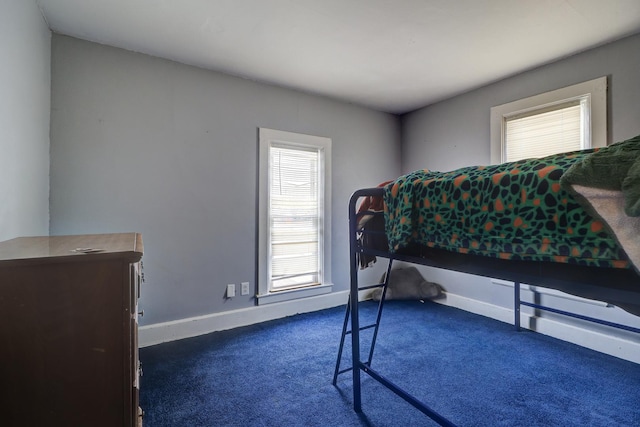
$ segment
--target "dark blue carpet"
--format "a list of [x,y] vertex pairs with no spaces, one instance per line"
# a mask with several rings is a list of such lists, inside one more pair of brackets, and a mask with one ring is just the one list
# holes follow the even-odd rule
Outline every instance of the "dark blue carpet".
[[[459,310],[432,303],[406,302],[387,302],[372,367],[460,426],[640,426],[640,365],[618,359],[532,332],[515,332],[512,326]],[[433,426],[434,422],[363,373],[363,413],[359,415],[352,410],[351,373],[340,375],[337,388],[331,384],[344,313],[342,307],[144,348],[139,352],[145,375],[141,380],[141,405],[145,412],[144,427],[181,426]],[[374,303],[363,303],[363,316],[373,316]],[[349,364],[347,347],[345,363]]]

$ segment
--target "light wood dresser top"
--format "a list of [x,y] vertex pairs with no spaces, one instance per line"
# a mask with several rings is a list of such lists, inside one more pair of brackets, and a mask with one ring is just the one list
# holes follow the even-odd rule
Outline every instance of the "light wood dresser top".
[[142,237],[140,233],[118,233],[114,234],[101,234],[66,236],[54,236],[20,237],[2,242],[0,242],[0,264],[13,263],[23,263],[67,261],[80,261],[87,257],[93,258],[98,257],[102,258],[123,257],[134,262],[140,259],[143,253]]

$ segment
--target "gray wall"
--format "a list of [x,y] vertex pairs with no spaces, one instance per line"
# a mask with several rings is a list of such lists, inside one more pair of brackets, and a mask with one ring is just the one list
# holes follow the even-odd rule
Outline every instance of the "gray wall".
[[640,93],[640,35],[636,35],[515,76],[407,114],[402,117],[402,168],[404,173],[421,168],[440,170],[449,170],[465,166],[490,163],[490,107],[607,75],[609,79],[609,134],[611,142],[618,141],[640,134],[640,105],[638,101]]
[[[413,112],[402,117],[402,168],[404,173],[421,168],[446,171],[465,166],[490,163],[490,108],[494,106],[606,75],[609,79],[609,133],[611,142],[618,141],[640,134],[640,34],[558,61]],[[474,299],[508,307],[511,303],[511,295],[505,293],[506,288],[493,285],[486,279],[431,269],[428,273],[432,279],[440,282],[451,292]]]
[[332,262],[334,291],[348,289],[347,203],[350,194],[357,188],[373,185],[400,174],[400,122],[398,117],[308,94],[291,91],[64,36],[54,35],[52,45],[51,175],[51,234],[139,231],[144,235],[146,284],[140,306],[145,309],[144,324],[150,324],[252,306],[255,298],[239,296],[227,301],[224,297],[226,284],[247,281],[255,288],[256,266],[257,128],[264,127],[333,138]]
[[34,1],[1,1],[0,6],[0,83],[0,241],[26,235],[47,235],[49,230],[49,212],[48,208],[49,186],[49,119],[50,97],[50,31]]

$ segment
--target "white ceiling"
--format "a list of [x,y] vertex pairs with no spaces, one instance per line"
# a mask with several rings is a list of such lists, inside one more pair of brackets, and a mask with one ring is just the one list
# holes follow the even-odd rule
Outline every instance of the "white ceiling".
[[331,97],[393,113],[403,113],[607,42],[640,32],[640,0],[37,0],[50,27],[55,32],[251,79]]

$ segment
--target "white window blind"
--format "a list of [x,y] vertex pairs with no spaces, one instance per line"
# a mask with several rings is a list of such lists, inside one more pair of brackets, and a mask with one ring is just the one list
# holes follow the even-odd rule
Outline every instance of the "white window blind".
[[583,149],[586,144],[586,137],[584,117],[587,106],[586,100],[578,100],[543,110],[535,110],[523,115],[505,118],[505,161],[509,162],[534,157],[542,157],[553,154]]
[[495,164],[527,158],[540,157],[557,153],[606,146],[607,142],[607,76],[598,78],[503,104],[491,108],[491,163]]
[[271,260],[270,279],[271,292],[300,286],[315,285],[321,282],[320,259],[322,251],[321,226],[322,215],[321,196],[321,154],[319,150],[311,148],[285,147],[274,144],[270,148],[270,256]]

